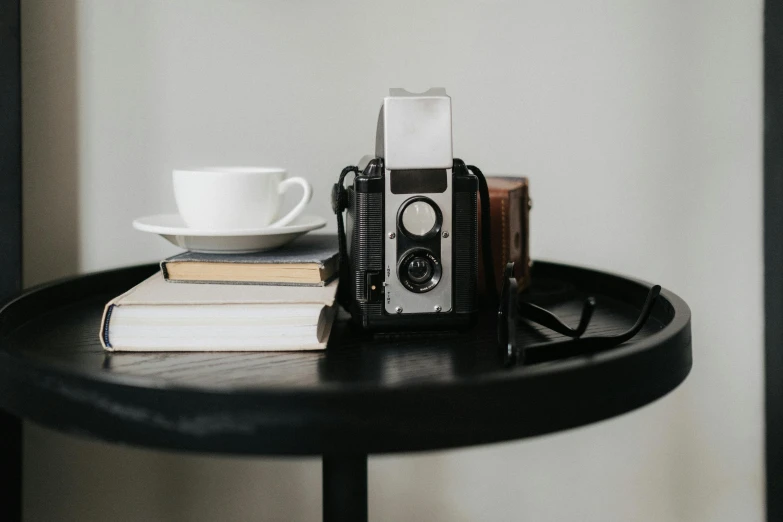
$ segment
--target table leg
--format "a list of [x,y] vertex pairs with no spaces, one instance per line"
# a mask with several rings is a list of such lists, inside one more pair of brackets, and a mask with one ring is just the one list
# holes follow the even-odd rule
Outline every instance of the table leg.
[[367,469],[367,454],[331,454],[323,456],[322,463],[323,491],[323,522],[366,522],[368,518]]
[[3,493],[4,500],[0,505],[0,520],[12,522],[21,522],[22,490],[22,423],[21,419],[0,410],[0,489]]

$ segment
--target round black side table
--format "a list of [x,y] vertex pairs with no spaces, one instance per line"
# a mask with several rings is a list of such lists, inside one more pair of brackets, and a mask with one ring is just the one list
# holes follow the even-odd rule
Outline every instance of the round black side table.
[[[104,353],[97,339],[104,303],[157,270],[157,266],[147,265],[91,274],[32,289],[0,310],[0,406],[15,415],[58,430],[122,443],[185,451],[258,455],[323,455],[323,519],[345,522],[367,520],[367,455],[371,453],[404,452],[473,445],[534,436],[598,421],[638,408],[666,394],[686,378],[691,368],[690,312],[684,301],[664,289],[644,329],[633,339],[609,351],[506,368],[497,349],[494,316],[489,313],[473,330],[464,334],[370,336],[356,331],[343,321],[337,323],[326,351],[291,353]],[[588,333],[610,334],[625,330],[634,323],[649,289],[648,284],[601,272],[539,261],[534,267],[530,297],[572,324],[578,323],[582,300],[590,294],[598,303]],[[518,343],[536,343],[561,336],[523,322],[517,327]]]

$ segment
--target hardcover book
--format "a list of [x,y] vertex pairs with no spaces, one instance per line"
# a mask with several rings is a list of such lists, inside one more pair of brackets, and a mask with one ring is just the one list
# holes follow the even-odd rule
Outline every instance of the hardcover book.
[[167,284],[160,271],[132,289],[112,300],[106,305],[100,331],[100,341],[107,351],[275,351],[324,349],[328,339],[335,313],[334,301],[337,281],[321,287],[294,286]]
[[172,282],[228,284],[299,285],[324,286],[337,277],[339,261],[337,235],[307,234],[281,249],[257,253],[228,255],[187,252],[169,258],[161,262],[161,270],[165,279]]

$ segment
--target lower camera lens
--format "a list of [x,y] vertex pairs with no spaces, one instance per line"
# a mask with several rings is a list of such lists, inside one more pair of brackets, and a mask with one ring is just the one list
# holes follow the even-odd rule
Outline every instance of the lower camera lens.
[[430,279],[433,273],[432,263],[426,258],[418,255],[410,260],[407,265],[407,276],[415,283],[423,283]]
[[415,249],[403,255],[398,265],[398,273],[399,279],[405,288],[415,293],[422,293],[430,291],[438,285],[442,274],[442,270],[440,262],[431,252],[425,249]]

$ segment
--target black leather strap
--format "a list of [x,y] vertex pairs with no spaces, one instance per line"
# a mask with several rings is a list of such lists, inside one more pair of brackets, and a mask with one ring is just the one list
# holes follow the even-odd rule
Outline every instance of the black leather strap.
[[491,233],[490,200],[488,186],[485,177],[480,169],[473,165],[466,166],[473,174],[477,176],[479,183],[479,194],[481,205],[481,230],[482,242],[481,247],[483,260],[485,280],[485,290],[487,299],[491,306],[497,306],[499,300],[498,296],[491,245]]
[[349,306],[345,299],[348,286],[347,282],[350,275],[348,272],[349,262],[347,252],[347,241],[344,222],[343,213],[348,207],[349,203],[348,198],[348,193],[344,185],[345,178],[350,173],[358,174],[359,170],[357,166],[347,166],[342,170],[337,183],[334,186],[332,192],[332,208],[336,216],[337,222],[339,257],[339,276],[341,283],[338,289],[338,300],[345,306]]

